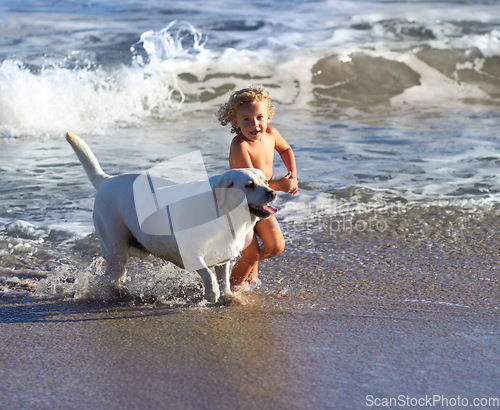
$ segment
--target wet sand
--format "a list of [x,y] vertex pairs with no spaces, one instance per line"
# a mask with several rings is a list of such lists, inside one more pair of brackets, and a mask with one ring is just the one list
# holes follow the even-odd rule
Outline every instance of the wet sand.
[[194,409],[274,408],[321,409],[325,408],[348,409],[363,408],[368,397],[395,397],[402,395],[417,398],[427,395],[443,395],[447,397],[492,397],[498,393],[499,368],[498,317],[492,312],[469,312],[446,307],[421,308],[410,311],[393,306],[375,306],[355,311],[270,309],[257,303],[214,308],[128,307],[68,302],[3,302],[0,306],[2,343],[0,404],[3,409],[26,408],[69,408],[122,409],[145,408]]
[[435,396],[450,400],[497,397],[500,375],[498,250],[499,246],[497,212],[462,217],[428,209],[424,212],[408,209],[404,216],[386,218],[387,229],[331,232],[322,228],[337,226],[332,220],[320,221],[323,225],[309,235],[293,236],[289,226],[288,247],[282,256],[261,264],[262,285],[243,294],[244,303],[215,307],[202,306],[190,300],[185,304],[97,303],[35,299],[30,297],[0,297],[0,378],[0,408],[26,408],[124,409],[143,408],[194,409],[362,409],[378,398],[422,399]]

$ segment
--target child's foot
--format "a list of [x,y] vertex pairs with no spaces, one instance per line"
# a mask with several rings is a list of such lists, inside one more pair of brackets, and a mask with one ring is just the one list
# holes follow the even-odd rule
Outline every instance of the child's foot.
[[249,273],[247,277],[242,280],[236,282],[233,277],[231,277],[230,282],[231,291],[234,292],[238,292],[242,290],[243,288],[252,284],[259,284],[261,283],[258,277],[258,267],[257,262],[252,268]]
[[240,284],[231,284],[231,290],[233,293],[237,293],[241,291],[250,285],[249,284],[247,281],[246,281],[244,281]]
[[259,274],[258,267],[258,263],[255,263],[255,264],[250,271],[250,272],[247,278],[246,277],[246,282],[250,284],[259,283],[260,283],[260,280],[258,278],[258,272]]
[[262,283],[260,279],[259,279],[257,275],[250,277],[245,281],[250,285],[260,285]]

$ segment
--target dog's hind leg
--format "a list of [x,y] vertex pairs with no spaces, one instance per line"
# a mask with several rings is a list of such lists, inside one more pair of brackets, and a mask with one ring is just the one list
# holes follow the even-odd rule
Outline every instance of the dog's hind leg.
[[110,222],[110,219],[105,220],[98,214],[94,214],[94,224],[96,228],[96,232],[100,243],[101,251],[106,262],[106,268],[104,276],[101,281],[102,291],[106,297],[112,297],[124,292],[120,289],[119,282],[125,275],[126,267],[129,257],[129,250],[130,246],[129,241],[130,233],[124,224],[116,223],[105,225],[104,221]]
[[105,248],[101,245],[102,253],[106,263],[105,274],[98,278],[95,285],[98,287],[95,291],[96,297],[101,298],[105,300],[112,299],[117,296],[122,296],[128,293],[124,287],[120,285],[120,279],[125,278],[126,264],[128,260],[128,252],[121,249],[110,249],[109,247]]
[[112,283],[117,283],[124,277],[126,270],[126,264],[128,260],[128,255],[126,252],[116,251],[105,256],[106,264],[106,269],[105,274]]

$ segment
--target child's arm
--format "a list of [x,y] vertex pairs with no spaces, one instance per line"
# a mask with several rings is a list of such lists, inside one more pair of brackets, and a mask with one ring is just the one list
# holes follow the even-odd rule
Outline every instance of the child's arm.
[[298,190],[297,171],[294,153],[290,146],[278,132],[276,132],[275,145],[275,149],[279,154],[288,171],[286,176],[277,180],[273,180],[269,182],[270,187],[275,190],[279,190],[294,195],[296,194]]

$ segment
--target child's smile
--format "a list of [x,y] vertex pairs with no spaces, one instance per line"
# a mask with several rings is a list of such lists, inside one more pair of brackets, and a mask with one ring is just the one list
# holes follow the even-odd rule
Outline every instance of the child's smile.
[[245,103],[240,106],[233,120],[233,125],[240,129],[243,136],[249,140],[259,140],[263,137],[272,118],[269,114],[267,102],[263,101],[258,102]]

